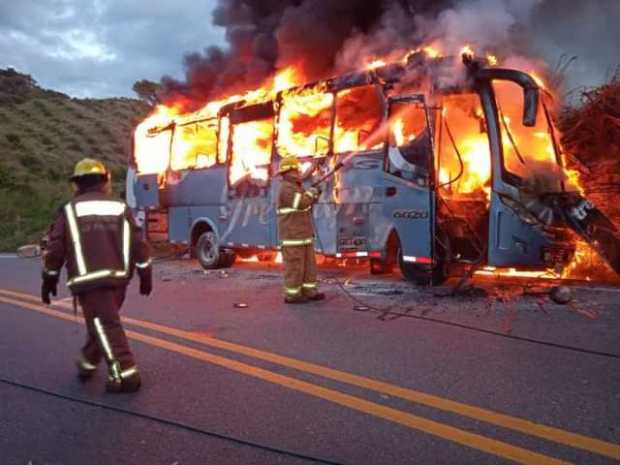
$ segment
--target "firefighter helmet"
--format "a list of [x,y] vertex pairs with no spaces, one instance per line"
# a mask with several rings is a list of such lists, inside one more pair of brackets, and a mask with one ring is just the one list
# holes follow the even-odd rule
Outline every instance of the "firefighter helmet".
[[288,171],[293,170],[299,170],[300,164],[298,158],[294,156],[288,156],[283,158],[282,158],[279,165],[278,174],[282,174]]
[[106,167],[103,163],[98,160],[89,158],[84,158],[75,164],[73,175],[70,179],[75,180],[83,176],[92,175],[101,175],[107,177],[109,173]]

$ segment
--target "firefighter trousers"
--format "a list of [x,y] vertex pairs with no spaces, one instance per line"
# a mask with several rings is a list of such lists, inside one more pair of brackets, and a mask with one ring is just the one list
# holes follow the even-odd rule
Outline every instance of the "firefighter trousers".
[[297,297],[303,295],[309,297],[315,295],[318,291],[315,253],[313,244],[308,245],[288,246],[282,246],[282,255],[284,267],[284,281],[285,295],[288,297]]
[[134,357],[130,350],[127,338],[120,320],[120,310],[124,300],[126,290],[123,286],[119,288],[98,288],[78,295],[78,299],[85,318],[87,330],[87,340],[82,349],[82,365],[85,369],[90,365],[93,370],[103,357],[109,368],[111,376],[119,377],[128,370],[135,371]]

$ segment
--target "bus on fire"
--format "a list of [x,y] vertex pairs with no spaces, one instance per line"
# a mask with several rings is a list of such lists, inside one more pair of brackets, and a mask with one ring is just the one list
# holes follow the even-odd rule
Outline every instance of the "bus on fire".
[[564,211],[589,208],[566,177],[549,108],[548,96],[530,75],[519,71],[494,67],[464,55],[465,78],[454,80],[454,58],[432,58],[422,51],[411,54],[405,62],[382,66],[274,93],[267,98],[247,97],[221,105],[208,105],[195,113],[151,118],[137,127],[128,178],[128,201],[146,213],[148,239],[186,245],[205,269],[232,266],[236,256],[270,259],[277,253],[278,241],[274,200],[278,188],[277,165],[282,156],[299,156],[305,178],[309,183],[342,162],[343,167],[325,180],[314,214],[317,252],[334,258],[368,258],[372,273],[387,273],[397,264],[406,278],[418,284],[441,283],[456,268],[467,265],[543,269],[565,266],[575,250]]

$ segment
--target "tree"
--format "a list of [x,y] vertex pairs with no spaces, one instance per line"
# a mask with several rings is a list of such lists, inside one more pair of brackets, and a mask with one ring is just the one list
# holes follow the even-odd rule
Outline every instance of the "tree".
[[144,79],[135,82],[132,89],[138,96],[141,99],[151,106],[154,106],[160,103],[159,94],[161,87],[158,83]]

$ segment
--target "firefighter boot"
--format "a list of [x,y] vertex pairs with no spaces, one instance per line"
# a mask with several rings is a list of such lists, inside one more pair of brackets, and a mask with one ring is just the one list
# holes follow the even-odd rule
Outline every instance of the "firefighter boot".
[[110,393],[130,393],[137,392],[141,386],[141,378],[136,366],[134,366],[125,370],[121,371],[120,365],[116,360],[110,365],[108,381],[106,383],[106,391]]
[[287,304],[303,304],[308,302],[308,299],[304,296],[300,294],[298,295],[289,295],[285,296],[284,301]]
[[79,380],[83,383],[91,379],[95,373],[97,366],[87,361],[84,356],[79,357],[75,362],[78,372],[78,376]]
[[325,294],[321,292],[316,291],[316,292],[306,295],[306,298],[311,301],[321,301],[325,299]]

